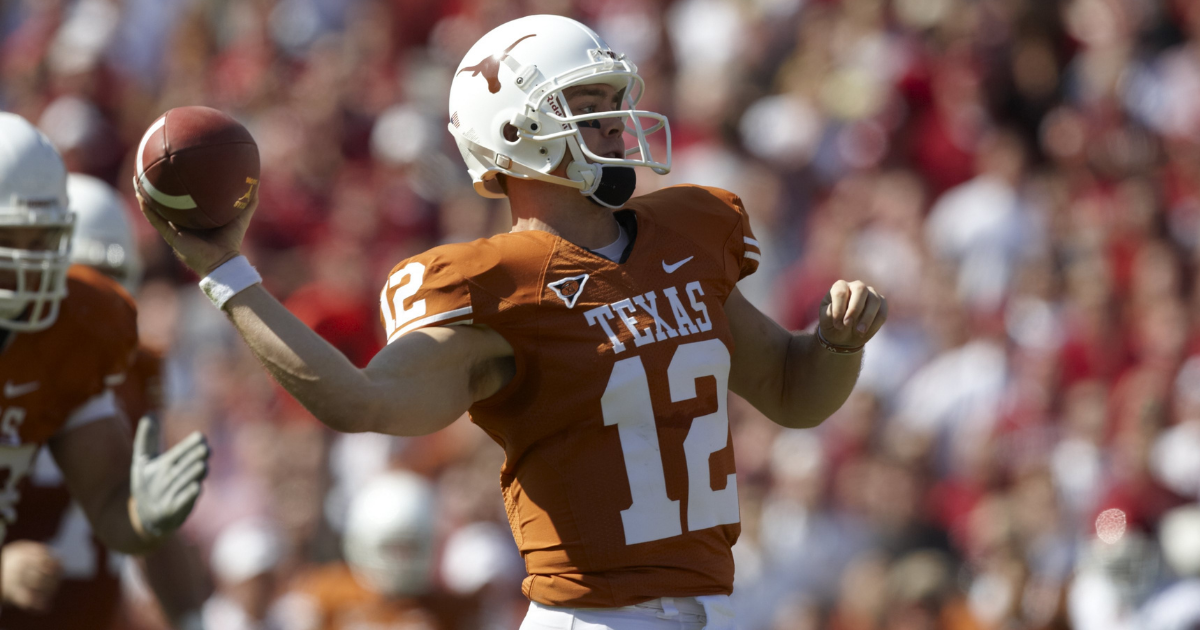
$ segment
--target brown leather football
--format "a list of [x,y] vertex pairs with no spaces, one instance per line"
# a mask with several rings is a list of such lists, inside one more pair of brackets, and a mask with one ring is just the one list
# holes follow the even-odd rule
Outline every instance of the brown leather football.
[[156,213],[182,228],[209,229],[228,224],[245,210],[257,196],[260,165],[257,146],[246,128],[222,111],[206,107],[189,106],[170,109],[151,124],[139,144],[136,160],[136,183],[144,200]]

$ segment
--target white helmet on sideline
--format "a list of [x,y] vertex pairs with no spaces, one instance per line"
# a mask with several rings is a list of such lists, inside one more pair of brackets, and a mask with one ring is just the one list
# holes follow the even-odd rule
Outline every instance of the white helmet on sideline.
[[1200,578],[1200,505],[1192,504],[1173,509],[1165,514],[1160,524],[1160,539],[1166,561],[1179,578]]
[[67,188],[70,210],[75,213],[76,219],[70,258],[72,262],[92,266],[119,281],[130,294],[134,294],[141,282],[142,266],[127,213],[125,203],[114,188],[101,180],[87,175],[71,173],[68,178]]
[[357,580],[371,590],[389,597],[417,595],[428,590],[431,580],[435,533],[434,494],[429,482],[414,473],[403,471],[390,471],[373,479],[352,499],[348,512],[343,542],[344,555]]
[[[576,188],[603,206],[620,207],[632,192],[632,186],[624,190],[624,198],[605,189],[605,166],[614,174],[622,171],[610,167],[647,167],[660,174],[669,173],[671,161],[670,131],[667,119],[661,114],[634,109],[645,88],[634,64],[615,52],[591,29],[570,18],[536,14],[502,24],[480,38],[460,62],[450,87],[448,130],[453,134],[479,194],[497,199],[505,195],[495,178],[497,174],[520,179],[536,179]],[[626,133],[631,134],[634,145],[623,158],[604,158],[588,149],[577,124],[605,118],[624,118]],[[603,83],[624,91],[623,109],[582,115],[572,115],[562,91],[570,86]],[[665,133],[665,159],[656,161],[646,136],[661,129]],[[569,152],[573,160],[565,177],[550,175]],[[643,119],[652,124],[644,128]]]
[[24,118],[12,113],[0,112],[0,234],[6,234],[0,246],[0,329],[28,332],[42,330],[51,326],[57,318],[61,301],[67,294],[66,279],[73,217],[67,207],[66,170],[61,157],[46,137]]

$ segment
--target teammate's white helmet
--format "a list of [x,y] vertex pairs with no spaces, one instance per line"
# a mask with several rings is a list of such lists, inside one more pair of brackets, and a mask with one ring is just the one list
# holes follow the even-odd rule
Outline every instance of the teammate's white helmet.
[[44,135],[25,119],[15,114],[0,112],[0,235],[0,323],[0,328],[26,332],[47,329],[57,318],[61,301],[67,295],[66,275],[69,264],[70,234],[74,219],[67,207],[66,170],[61,157]]
[[1193,504],[1173,509],[1165,514],[1160,525],[1160,539],[1166,561],[1180,578],[1200,578],[1200,505]]
[[87,175],[71,173],[68,178],[67,189],[70,209],[75,215],[75,225],[70,258],[72,262],[91,266],[111,276],[122,284],[133,295],[141,281],[142,267],[124,202],[115,189],[101,180]]
[[427,590],[430,584],[435,530],[434,495],[429,482],[412,472],[390,471],[372,480],[352,499],[348,512],[343,544],[344,555],[356,578],[371,590],[389,597],[417,595]]
[[[495,178],[500,172],[512,178],[537,179],[576,188],[602,205],[617,207],[622,204],[606,203],[604,194],[596,195],[602,183],[604,166],[647,167],[662,175],[671,170],[670,129],[666,118],[660,114],[634,109],[645,87],[633,63],[613,50],[591,29],[572,19],[549,15],[534,15],[510,21],[488,32],[471,48],[457,68],[450,88],[448,128],[455,138],[479,194],[496,199],[505,195]],[[594,154],[583,141],[578,122],[621,117],[633,141],[624,158],[607,158]],[[605,83],[624,91],[623,109],[574,116],[561,92],[573,85]],[[660,160],[653,155],[646,136],[661,129],[665,136],[665,156]],[[550,175],[569,151],[574,161],[568,168],[567,178]],[[505,136],[506,124],[516,130]]]

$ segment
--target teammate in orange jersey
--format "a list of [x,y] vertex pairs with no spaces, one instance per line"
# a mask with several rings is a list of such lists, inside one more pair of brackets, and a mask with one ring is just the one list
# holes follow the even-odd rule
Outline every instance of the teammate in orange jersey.
[[529,628],[569,628],[576,620],[597,628],[732,628],[732,552],[740,530],[736,477],[726,411],[727,391],[733,390],[783,427],[809,427],[820,423],[843,403],[856,382],[862,347],[883,325],[888,310],[884,298],[861,282],[836,281],[824,300],[816,334],[788,332],[750,305],[735,284],[756,269],[761,254],[738,196],[718,189],[679,185],[633,199],[635,165],[663,173],[670,169],[669,127],[664,116],[634,109],[643,85],[632,64],[581,23],[557,16],[530,16],[501,25],[479,40],[462,61],[450,88],[449,125],[480,195],[510,199],[513,232],[465,244],[441,246],[396,265],[380,297],[389,344],[361,371],[289,314],[258,282],[258,275],[238,253],[250,211],[226,228],[203,234],[178,229],[149,212],[145,213],[186,264],[206,277],[200,285],[230,319],[271,374],[320,420],[336,430],[415,435],[437,431],[466,411],[507,453],[500,479],[511,527],[529,574],[522,587],[532,602],[524,625]]
[[[60,472],[47,452],[40,452],[32,473],[19,487],[23,502],[21,518],[9,529],[9,538],[28,547],[29,543],[50,545],[50,552],[61,564],[63,579],[54,598],[44,610],[25,611],[20,606],[4,612],[4,630],[94,627],[104,629],[114,627],[121,604],[120,577],[121,557],[107,550],[94,535],[77,503],[72,502]],[[73,263],[87,265],[118,281],[132,295],[141,283],[141,265],[123,200],[110,185],[88,175],[70,174],[67,187],[69,207],[75,216],[70,258]],[[210,593],[199,556],[177,536],[170,536],[154,551],[141,558],[141,568],[174,628],[198,627],[200,608]],[[144,344],[139,345],[123,382],[114,388],[123,418],[130,421],[163,410],[161,387],[162,355]],[[31,574],[20,567],[38,556],[27,552],[16,558],[5,556],[5,567],[15,564],[18,576]]]
[[[150,420],[141,421],[132,450],[128,427],[121,418],[113,390],[125,377],[137,342],[136,313],[130,297],[113,280],[86,266],[69,266],[70,238],[74,219],[66,204],[66,173],[61,158],[44,136],[19,116],[0,112],[0,381],[4,398],[0,403],[0,540],[17,520],[20,482],[30,473],[40,446],[46,444],[66,484],[94,531],[111,549],[131,554],[149,551],[185,520],[198,496],[207,465],[208,449],[201,434],[193,434],[162,455],[156,457],[158,425]],[[45,563],[40,563],[29,580],[7,580],[2,586],[5,599],[37,607],[47,603],[56,581]]]
[[433,491],[429,483],[414,473],[403,471],[390,471],[371,480],[357,493],[349,506],[343,544],[345,563],[339,562],[304,570],[294,579],[280,603],[287,617],[295,623],[293,630],[350,630],[365,627],[387,630],[435,630],[448,627],[426,608],[422,600],[432,589],[435,523]]

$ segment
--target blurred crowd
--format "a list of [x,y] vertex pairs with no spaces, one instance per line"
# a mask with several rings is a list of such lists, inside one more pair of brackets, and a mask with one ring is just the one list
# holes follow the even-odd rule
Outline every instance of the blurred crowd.
[[[132,201],[133,150],[148,124],[171,106],[206,105],[231,113],[253,132],[262,156],[261,197],[245,250],[276,297],[361,366],[382,346],[377,293],[395,262],[435,245],[489,236],[510,229],[506,203],[476,196],[445,126],[448,82],[466,49],[489,28],[520,15],[556,12],[583,20],[636,63],[648,87],[641,107],[668,115],[674,137],[674,169],[668,177],[641,174],[639,192],[684,182],[724,187],[742,195],[763,249],[763,267],[741,285],[749,299],[793,331],[813,326],[821,298],[837,278],[866,280],[889,298],[889,322],[867,347],[859,386],[843,409],[815,431],[781,430],[739,400],[730,404],[744,530],[737,546],[736,604],[746,630],[1193,629],[1200,626],[1200,199],[1200,2],[1188,0],[8,0],[0,3],[0,107],[34,120],[60,148],[71,170],[103,178]],[[199,427],[213,443],[212,475],[186,531],[208,558],[218,592],[207,612],[233,628],[327,628],[283,605],[341,556],[352,499],[382,471],[403,468],[429,480],[435,499],[431,588],[455,602],[457,628],[515,628],[527,604],[518,590],[523,574],[496,486],[502,451],[466,420],[427,438],[332,434],[277,388],[144,220],[135,219],[146,275],[138,296],[141,336],[167,354],[167,430],[177,437]],[[153,607],[131,577],[126,584],[132,609]]]

